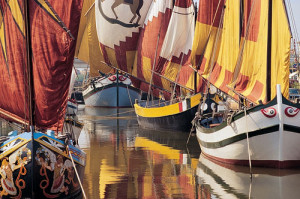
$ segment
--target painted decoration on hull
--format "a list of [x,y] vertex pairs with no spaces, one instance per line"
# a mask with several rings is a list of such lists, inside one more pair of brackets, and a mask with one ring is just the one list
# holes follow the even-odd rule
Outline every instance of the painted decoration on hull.
[[[1,152],[0,167],[0,198],[12,198],[16,199],[25,198],[31,198],[32,194],[32,180],[35,179],[34,188],[36,198],[57,198],[76,197],[80,195],[81,191],[77,177],[75,173],[74,167],[69,156],[69,152],[64,143],[64,142],[41,133],[35,133],[35,139],[34,146],[35,152],[34,165],[34,169],[32,169],[33,165],[32,158],[32,148],[31,133],[24,133],[16,137],[13,137],[9,140],[3,143],[0,147]],[[69,148],[75,163],[77,170],[80,174],[84,172],[86,154],[75,147],[69,145]]]
[[97,33],[104,59],[106,63],[119,68],[127,72],[131,73],[135,55],[137,48],[137,43],[139,35],[139,27],[144,21],[149,8],[152,2],[151,0],[143,1],[145,0],[116,0],[112,1],[106,0],[95,0],[95,12]]

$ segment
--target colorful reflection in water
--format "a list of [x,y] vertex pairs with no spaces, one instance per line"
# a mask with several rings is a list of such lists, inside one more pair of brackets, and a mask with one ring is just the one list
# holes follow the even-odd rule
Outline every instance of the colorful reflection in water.
[[192,198],[198,198],[197,193],[196,171],[200,152],[200,148],[194,136],[186,147],[188,134],[180,132],[168,132],[144,130],[139,128],[134,113],[132,109],[120,109],[118,114],[116,109],[92,109],[86,108],[80,117],[85,123],[85,127],[80,138],[80,146],[84,147],[87,154],[87,163],[85,171],[84,186],[88,198]]
[[189,134],[180,132],[167,132],[146,130],[138,127],[135,115],[132,109],[100,109],[86,107],[79,117],[84,120],[85,126],[80,138],[80,144],[87,154],[87,163],[83,185],[89,199],[108,198],[142,198],[146,199],[159,198],[213,199],[218,198],[230,199],[235,198],[239,199],[248,198],[262,199],[269,198],[300,198],[300,169],[284,170],[257,168],[252,168],[252,180],[251,180],[248,167],[240,167],[220,164],[209,160],[200,154],[200,147],[195,137],[191,137],[189,145],[185,145]]

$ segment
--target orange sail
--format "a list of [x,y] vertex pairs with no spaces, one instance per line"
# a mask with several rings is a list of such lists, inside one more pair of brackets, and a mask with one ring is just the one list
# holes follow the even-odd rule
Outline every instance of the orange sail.
[[[74,57],[76,40],[82,4],[82,0],[70,0],[60,1],[50,0],[46,1],[42,0],[29,0],[29,24],[32,54],[32,62],[34,102],[35,102],[34,113],[35,124],[38,129],[51,129],[61,131],[63,123]],[[29,117],[28,101],[29,97],[28,90],[28,71],[26,65],[27,61],[26,52],[26,40],[24,16],[24,6],[23,1],[12,0],[10,1],[1,1],[1,8],[3,19],[0,30],[1,51],[0,55],[1,67],[0,65],[1,79],[0,86],[3,92],[0,93],[0,108],[3,113],[8,113],[9,116],[15,116],[12,120],[19,122],[17,118],[24,118],[27,122]]]

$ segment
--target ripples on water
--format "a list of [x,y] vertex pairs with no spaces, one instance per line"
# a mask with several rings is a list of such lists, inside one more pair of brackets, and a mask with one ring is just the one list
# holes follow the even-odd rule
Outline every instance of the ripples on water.
[[139,127],[133,109],[114,109],[92,108],[87,107],[79,113],[79,117],[85,124],[79,140],[80,145],[87,154],[87,160],[83,185],[88,199],[109,198],[186,198],[190,199],[231,198],[300,198],[300,170],[252,169],[253,176],[251,181],[248,167],[236,167],[214,163],[200,156],[200,148],[196,138],[192,136],[187,146],[188,133],[146,130]]

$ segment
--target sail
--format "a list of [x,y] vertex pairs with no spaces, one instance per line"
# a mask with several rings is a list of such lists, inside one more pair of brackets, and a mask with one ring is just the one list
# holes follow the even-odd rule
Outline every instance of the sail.
[[280,0],[274,0],[272,4],[272,41],[271,48],[272,46],[271,55],[271,64],[272,68],[271,73],[271,85],[274,85],[271,89],[271,100],[276,96],[276,89],[275,85],[281,84],[281,91],[284,97],[288,99],[289,93],[289,68],[290,64],[291,34],[289,24],[285,7],[284,1]]
[[211,68],[215,62],[217,57],[218,51],[220,44],[220,37],[217,37],[218,33],[222,27],[221,28],[224,4],[224,0],[200,0],[199,5],[198,14],[196,24],[194,41],[192,51],[192,62],[193,66],[197,68],[204,77],[208,78],[209,73]]
[[23,4],[19,4],[18,0],[8,2],[4,1],[0,2],[1,9],[0,40],[1,44],[0,53],[0,86],[1,90],[0,95],[0,107],[1,117],[9,120],[28,123],[29,114],[28,107],[28,102],[24,101],[28,98],[28,86],[24,83],[28,82],[27,75],[27,70],[23,67],[26,63],[26,55],[24,49],[26,49],[25,45],[25,28],[23,16],[24,11],[23,8]]
[[[272,6],[269,1],[255,0],[246,0],[239,3],[235,1],[227,0],[224,9],[221,13],[221,19],[219,34],[214,40],[215,44],[214,48],[210,51],[208,41],[201,64],[200,71],[207,80],[221,90],[237,99],[239,95],[243,96],[252,102],[257,103],[261,100],[263,102],[267,102],[267,89],[268,73],[267,69],[268,61],[268,56],[270,53],[271,77],[271,98],[276,97],[276,90],[275,85],[279,83],[283,86],[282,91],[287,98],[288,92],[288,77],[290,38],[291,37],[284,3],[280,0],[276,1],[272,1]],[[192,60],[202,59],[196,54]],[[207,67],[207,55],[210,63]],[[194,46],[198,42],[195,38]],[[194,36],[199,39],[200,36]],[[194,62],[196,66],[200,65]],[[269,16],[273,16],[271,20]],[[267,43],[271,40],[271,44]]]
[[[28,0],[29,12],[32,56],[33,89],[35,106],[34,109],[34,123],[38,129],[51,129],[61,131],[63,123],[67,100],[75,50],[75,40],[77,35],[81,9],[82,5],[82,0],[67,0],[63,1],[47,0]],[[24,6],[23,1],[12,0],[8,1],[1,1],[1,9],[3,18],[0,37],[1,45],[1,64],[0,68],[1,76],[1,82],[0,84],[2,91],[0,95],[0,108],[7,113],[28,120],[29,116],[28,103],[29,96],[28,91],[28,77],[26,63],[26,40],[24,14]]]
[[[160,73],[161,69],[153,65],[155,64],[157,65],[162,47],[166,34],[169,24],[172,13],[173,5],[173,0],[159,0],[153,1],[149,10],[144,24],[140,32],[139,40],[137,46],[137,51],[132,74],[140,79],[150,83],[151,82],[158,83],[157,87],[158,85],[161,89],[163,87],[161,81]],[[137,80],[133,78],[132,80],[135,86],[143,91],[148,92],[149,84]],[[156,73],[152,73],[152,68]],[[155,94],[158,95],[157,88]],[[150,79],[153,75],[153,80]]]
[[[149,11],[140,35],[138,46],[138,50],[134,66],[133,74],[138,77],[166,91],[172,92],[172,84],[176,83],[189,88],[192,90],[194,87],[193,76],[194,72],[190,67],[190,58],[193,36],[194,38],[194,9],[192,1],[176,1],[173,7],[173,1],[166,1],[158,0],[153,3]],[[141,83],[137,87],[144,91],[148,92],[149,86],[148,84]],[[153,94],[158,97],[159,93],[156,88]]]
[[139,36],[141,23],[143,24],[149,8],[153,0],[132,0],[132,2],[122,1],[96,0],[95,3],[96,29],[97,28],[98,41],[100,42],[101,50],[104,57],[105,63],[111,65],[131,74],[135,56],[137,48],[137,44]]
[[216,56],[217,60],[209,75],[210,82],[215,86],[224,92],[233,95],[227,86],[232,80],[235,67],[238,57],[239,53],[240,39],[240,3],[235,0],[227,0],[225,6],[224,15],[224,19],[222,25],[223,29],[222,30],[222,34],[220,37],[220,48],[218,53]]
[[76,47],[75,57],[89,64],[90,68],[89,77],[95,77],[99,76],[99,69],[103,73],[109,73],[112,69],[112,68],[103,63],[104,59],[100,47],[98,40],[96,27],[95,10],[94,5],[95,7],[95,0],[85,0],[83,4],[82,12],[81,16],[78,37]]

